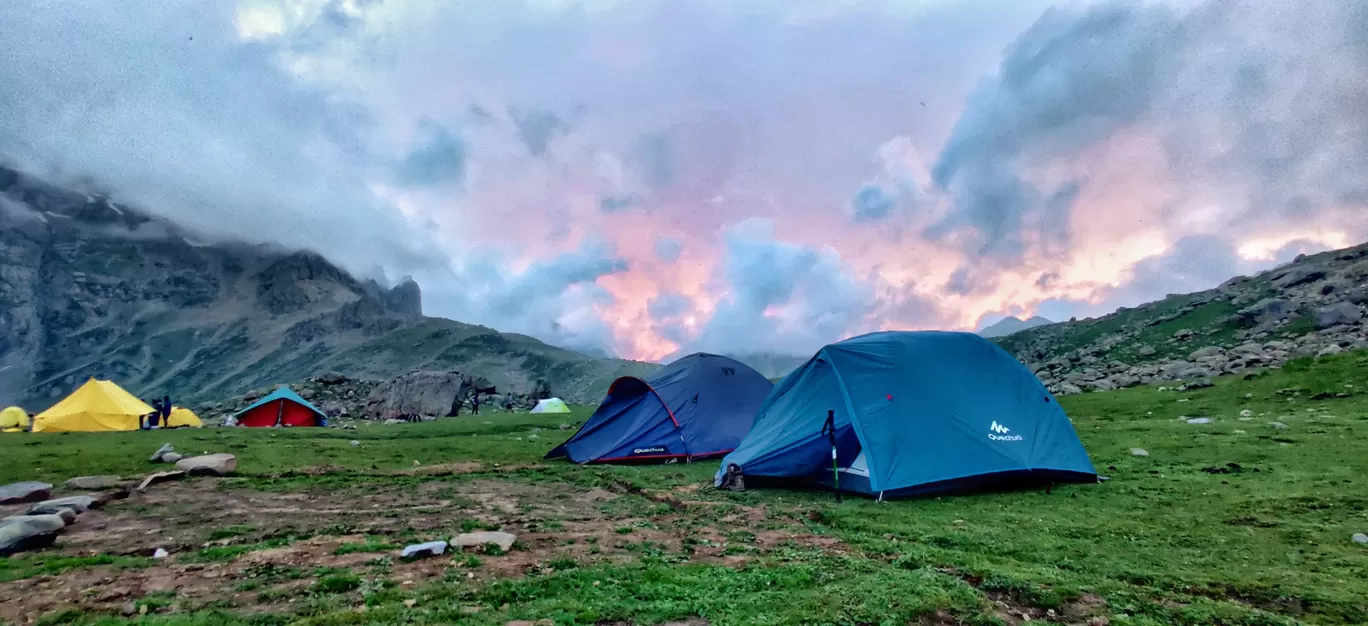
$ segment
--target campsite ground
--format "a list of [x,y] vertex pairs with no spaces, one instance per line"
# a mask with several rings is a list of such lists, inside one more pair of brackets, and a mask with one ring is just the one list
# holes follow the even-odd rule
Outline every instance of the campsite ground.
[[[1262,377],[1220,379],[1214,388],[1183,392],[1143,388],[1065,398],[1064,402],[1097,468],[1111,481],[1043,490],[879,503],[855,497],[838,504],[829,493],[763,490],[724,494],[707,488],[716,463],[638,467],[578,467],[539,458],[585,416],[491,415],[415,425],[362,424],[358,429],[216,429],[104,434],[27,434],[0,436],[0,475],[7,480],[41,479],[58,484],[77,475],[149,473],[148,455],[165,441],[186,452],[232,452],[240,459],[236,477],[161,484],[85,515],[50,549],[0,561],[0,618],[10,622],[191,624],[528,623],[581,624],[911,624],[1006,623],[1047,620],[1071,624],[1347,624],[1368,622],[1368,546],[1351,542],[1351,534],[1368,531],[1368,354],[1351,354],[1290,366]],[[403,544],[496,527],[520,536],[510,553],[457,553],[410,563],[397,558]],[[156,545],[171,549],[164,561],[146,557]],[[1209,424],[1189,424],[1183,417],[1211,417]]]

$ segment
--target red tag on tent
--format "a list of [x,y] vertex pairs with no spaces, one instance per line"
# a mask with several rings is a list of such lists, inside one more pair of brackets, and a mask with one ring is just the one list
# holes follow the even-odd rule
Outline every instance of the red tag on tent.
[[886,400],[892,401],[893,398],[891,394],[887,394],[886,398],[888,399]]

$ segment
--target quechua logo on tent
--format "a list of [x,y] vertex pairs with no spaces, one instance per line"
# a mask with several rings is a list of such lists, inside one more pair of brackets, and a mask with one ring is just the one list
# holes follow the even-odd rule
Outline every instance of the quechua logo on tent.
[[988,436],[990,440],[1001,441],[1020,441],[1024,438],[1019,435],[1013,435],[1008,427],[997,422],[993,421],[990,426]]
[[668,453],[668,449],[665,447],[658,446],[654,447],[637,448],[633,449],[632,454],[635,455],[658,454],[664,454]]

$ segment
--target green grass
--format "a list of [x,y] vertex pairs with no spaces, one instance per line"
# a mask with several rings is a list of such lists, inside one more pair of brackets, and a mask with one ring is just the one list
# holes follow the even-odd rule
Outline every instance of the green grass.
[[[1350,541],[1351,534],[1368,530],[1368,354],[1354,353],[1299,361],[1265,375],[1221,377],[1212,388],[1180,393],[1149,387],[1061,398],[1104,483],[1035,490],[884,502],[852,497],[839,504],[828,493],[778,490],[680,492],[686,509],[631,495],[600,503],[610,534],[566,543],[592,549],[581,560],[556,554],[523,575],[488,578],[488,569],[507,555],[452,555],[452,580],[409,589],[390,586],[361,569],[314,572],[305,598],[286,615],[183,610],[141,618],[153,624],[266,623],[335,624],[453,623],[491,625],[551,618],[556,624],[655,623],[701,616],[714,624],[806,624],[1009,623],[997,602],[1078,624],[1103,616],[1113,625],[1368,624],[1368,548]],[[146,471],[145,454],[164,440],[236,452],[243,477],[221,483],[222,488],[405,490],[430,480],[393,473],[414,466],[478,460],[486,466],[476,478],[541,483],[561,494],[622,484],[655,492],[708,482],[717,464],[617,467],[548,463],[536,468],[542,454],[571,433],[556,426],[584,420],[585,408],[570,416],[491,415],[403,426],[364,426],[356,431],[293,429],[0,437],[0,472],[17,480]],[[700,558],[701,538],[673,550],[647,533],[676,529],[715,530],[735,564]],[[764,546],[761,528],[723,521],[757,507],[768,510],[767,524],[786,533],[831,538],[832,548],[797,540]],[[203,548],[188,560],[227,560],[281,538],[255,544]],[[277,600],[289,598],[267,582],[299,573],[272,571],[239,583]],[[392,537],[338,547],[337,554],[393,549]],[[121,621],[77,611],[51,617],[90,623]],[[349,470],[322,476],[288,473],[318,464]],[[1186,424],[1184,416],[1211,417],[1211,425]],[[1131,456],[1137,446],[1150,456]]]
[[107,555],[81,556],[56,556],[41,552],[15,555],[7,558],[0,558],[0,583],[44,575],[56,575],[69,570],[98,566],[108,566],[116,569],[131,568],[143,568],[153,564],[152,558],[126,557]]

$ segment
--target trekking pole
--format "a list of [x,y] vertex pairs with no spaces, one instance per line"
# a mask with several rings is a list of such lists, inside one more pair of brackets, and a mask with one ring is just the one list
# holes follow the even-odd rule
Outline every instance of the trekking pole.
[[842,496],[839,487],[839,470],[836,437],[836,429],[834,423],[834,410],[829,410],[827,418],[821,433],[827,435],[831,449],[831,454],[833,466],[833,476],[834,486],[836,493],[836,502],[842,503]]

